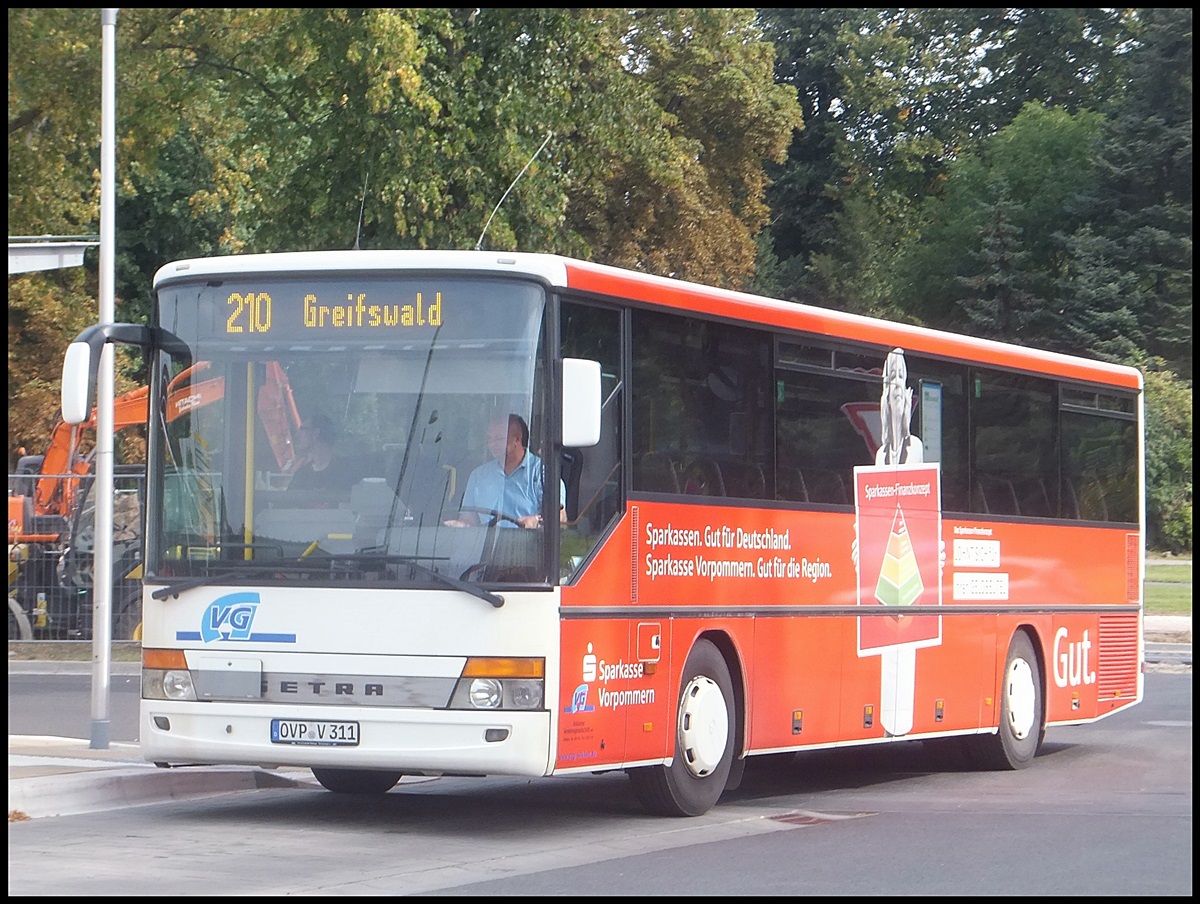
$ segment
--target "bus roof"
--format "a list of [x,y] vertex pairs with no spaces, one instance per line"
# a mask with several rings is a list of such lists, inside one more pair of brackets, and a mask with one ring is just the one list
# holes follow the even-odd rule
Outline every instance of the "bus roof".
[[435,250],[354,251],[356,250],[220,256],[178,261],[162,266],[154,276],[155,289],[173,280],[232,273],[271,273],[332,270],[415,270],[435,268],[533,276],[551,285],[767,327],[874,344],[881,348],[901,347],[910,352],[1139,391],[1143,384],[1141,373],[1136,368],[828,309],[722,289],[549,254],[518,252]]
[[573,288],[771,327],[876,344],[882,348],[902,347],[907,351],[1136,390],[1142,389],[1142,375],[1136,368],[963,335],[793,302],[782,301],[589,263],[572,261],[568,263],[568,284]]

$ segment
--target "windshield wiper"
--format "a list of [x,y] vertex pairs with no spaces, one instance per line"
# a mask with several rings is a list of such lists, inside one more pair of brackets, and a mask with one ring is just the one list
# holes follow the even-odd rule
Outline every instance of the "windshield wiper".
[[334,570],[337,562],[393,564],[403,564],[446,587],[468,593],[487,602],[497,609],[505,604],[504,598],[483,588],[442,573],[422,564],[413,557],[408,556],[372,553],[333,555],[320,551],[321,555],[316,555],[299,559],[279,560],[266,564],[256,564],[248,568],[242,568],[231,561],[224,563],[226,567],[219,572],[182,579],[152,592],[151,597],[160,601],[170,596],[177,598],[182,591],[202,586],[210,585],[232,577],[256,576],[284,571],[312,572],[318,570]]
[[418,557],[380,553],[365,552],[352,554],[330,556],[334,561],[347,560],[355,562],[378,562],[384,564],[404,564],[448,588],[460,590],[488,602],[495,608],[501,608],[505,602],[503,597],[476,585],[437,571],[419,562]]
[[261,574],[272,573],[291,567],[294,563],[289,562],[266,566],[259,566],[247,569],[231,568],[210,574],[182,579],[166,586],[153,591],[151,595],[153,599],[163,600],[170,596],[177,598],[182,591],[219,582],[232,576],[256,576]]

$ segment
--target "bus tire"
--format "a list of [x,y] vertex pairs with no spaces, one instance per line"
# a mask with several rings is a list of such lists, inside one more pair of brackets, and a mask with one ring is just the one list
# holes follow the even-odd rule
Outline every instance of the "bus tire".
[[650,812],[667,816],[699,816],[712,808],[725,790],[735,751],[735,700],[729,668],[714,643],[701,639],[691,650],[682,673],[672,764],[630,769],[629,775],[636,797]]
[[1026,633],[1018,631],[1010,642],[999,696],[1001,706],[999,727],[995,734],[981,735],[969,739],[972,759],[980,767],[991,770],[1015,770],[1025,768],[1032,762],[1044,738],[1044,700],[1041,668],[1032,642]]
[[33,637],[32,627],[24,610],[18,602],[11,595],[8,599],[9,612],[8,617],[9,641],[31,641]]
[[117,614],[114,619],[111,639],[124,641],[129,640],[140,640],[140,633],[142,617],[142,607],[141,590],[138,589],[128,594],[118,603],[119,607]]
[[319,783],[328,790],[335,793],[361,795],[375,795],[384,794],[397,784],[403,775],[399,772],[371,770],[324,768],[312,767],[311,771]]

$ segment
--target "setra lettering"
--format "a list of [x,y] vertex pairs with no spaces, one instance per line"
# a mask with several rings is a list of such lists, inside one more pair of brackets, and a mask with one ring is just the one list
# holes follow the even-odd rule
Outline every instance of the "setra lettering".
[[360,687],[350,682],[334,682],[332,689],[328,682],[315,678],[304,682],[303,686],[299,681],[289,679],[280,679],[278,686],[280,694],[297,695],[303,693],[305,687],[314,695],[320,697],[354,695],[357,691],[366,696],[384,696],[384,685],[377,683],[366,683]]

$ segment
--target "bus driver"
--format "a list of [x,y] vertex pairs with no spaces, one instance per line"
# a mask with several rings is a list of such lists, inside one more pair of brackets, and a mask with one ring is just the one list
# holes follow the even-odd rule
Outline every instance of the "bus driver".
[[[529,430],[525,420],[517,414],[494,417],[488,424],[486,438],[487,446],[493,458],[474,469],[468,479],[459,516],[443,523],[455,528],[481,524],[480,515],[492,514],[501,526],[533,528],[541,526],[544,476],[544,464],[540,458],[528,450]],[[565,520],[565,484],[560,483],[560,521]]]

